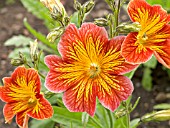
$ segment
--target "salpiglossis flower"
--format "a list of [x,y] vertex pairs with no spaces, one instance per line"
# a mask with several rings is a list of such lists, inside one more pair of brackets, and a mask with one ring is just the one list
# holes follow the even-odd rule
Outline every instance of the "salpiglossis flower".
[[97,96],[102,105],[109,109],[113,111],[117,108],[122,100],[126,100],[133,90],[133,86],[131,81],[126,77],[121,75],[135,68],[138,65],[134,65],[126,63],[124,58],[120,55],[120,51],[121,45],[125,37],[124,36],[116,37],[111,40],[108,40],[107,32],[103,27],[99,27],[91,23],[84,23],[79,30],[75,25],[71,24],[67,27],[65,32],[61,38],[58,47],[60,53],[62,57],[61,58],[56,55],[50,55],[46,56],[45,61],[50,70],[46,78],[46,86],[50,91],[55,92],[64,92],[63,99],[65,105],[70,111],[77,112],[86,112],[93,116],[95,112],[96,104],[96,98]]
[[130,16],[132,21],[140,23],[142,29],[138,32],[133,32],[127,35],[127,37],[123,43],[122,46],[122,56],[125,57],[126,61],[132,63],[138,64],[143,63],[149,60],[153,54],[154,54],[160,63],[169,68],[170,68],[170,40],[170,25],[167,23],[170,21],[170,17],[167,13],[161,6],[157,5],[152,6],[148,4],[145,0],[131,0],[129,4],[128,5],[128,12]]
[[38,119],[44,119],[49,118],[53,115],[53,110],[50,104],[44,97],[40,92],[40,86],[41,84],[39,76],[36,70],[31,68],[29,69],[24,68],[26,67],[19,67],[15,69],[16,70],[12,73],[11,77],[7,77],[3,78],[4,86],[0,86],[0,99],[5,102],[7,103],[4,107],[3,111],[6,122],[6,123],[10,123],[13,117],[16,115],[16,121],[19,126],[23,128],[27,128],[28,126],[28,121],[29,117],[35,118]]

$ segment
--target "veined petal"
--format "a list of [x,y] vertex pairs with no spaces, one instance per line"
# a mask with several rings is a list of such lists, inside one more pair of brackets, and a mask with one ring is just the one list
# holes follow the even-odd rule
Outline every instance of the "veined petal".
[[110,74],[116,74],[116,75],[120,74],[124,74],[136,68],[139,65],[132,64],[125,62],[125,60],[120,53],[121,47],[122,44],[125,38],[125,36],[117,36],[110,40],[110,42],[109,42],[106,50],[106,54],[101,61],[102,69],[102,70],[106,71]]
[[98,83],[100,83],[99,87],[98,85],[99,90],[98,91],[98,95],[97,95],[99,100],[103,106],[113,111],[119,106],[121,101],[125,100],[130,96],[133,91],[133,87],[132,83],[129,78],[128,78],[124,76],[110,76],[112,75],[107,76],[106,74],[101,74],[100,79],[98,79]]
[[165,25],[162,29],[157,32],[156,32],[150,36],[149,37],[147,41],[147,44],[146,45],[150,47],[152,50],[152,46],[155,47],[155,46],[159,46],[160,43],[165,41],[166,39],[170,39],[170,25],[168,24],[169,25]]
[[[58,48],[63,60],[78,61],[82,61],[87,60],[89,54],[91,54],[89,50],[90,50],[89,48],[91,48],[91,45],[95,45],[93,47],[98,49],[102,49],[103,45],[108,42],[106,30],[104,28],[100,27],[97,26],[91,23],[84,23],[81,28],[78,30],[74,24],[70,24],[66,29],[65,32],[61,38],[61,39],[58,45]],[[98,47],[98,42],[100,42],[100,44]]]
[[165,67],[170,68],[170,39],[167,39],[167,40],[161,43],[159,43],[159,46],[155,46],[154,49],[154,54],[159,62],[163,64]]
[[37,102],[35,106],[30,110],[26,113],[31,117],[38,119],[44,119],[51,118],[53,114],[53,110],[49,102],[40,94],[38,97],[39,97]]
[[29,128],[27,127],[26,127],[28,123],[28,118],[29,120],[28,116],[27,116],[25,111],[23,111],[16,114],[16,123],[22,128]]
[[137,64],[143,63],[149,60],[151,57],[153,53],[153,51],[149,48],[148,48],[143,45],[139,43],[138,43],[136,38],[138,33],[133,33],[135,32],[128,34],[122,45],[121,52],[122,56],[124,57],[126,61],[130,63]]
[[15,84],[15,85],[20,87],[23,88],[23,86],[27,86],[33,89],[32,91],[39,93],[40,93],[40,84],[41,86],[40,78],[36,70],[35,69],[31,69],[31,68],[27,70],[25,67],[19,66],[21,67],[17,67],[14,71],[12,75],[13,84]]
[[65,92],[63,97],[63,101],[65,105],[70,111],[75,112],[87,112],[90,116],[94,116],[96,104],[96,97],[97,93],[96,88],[92,79],[84,78],[83,80],[78,83],[75,84],[74,87],[70,88]]
[[74,82],[78,80],[82,77],[84,73],[83,68],[83,64],[70,64],[63,61],[62,59],[55,55],[49,55],[45,57],[45,62],[50,69],[50,70],[46,78],[45,85],[47,89],[53,92],[62,92],[66,90],[72,86]]
[[11,90],[8,88],[13,85],[11,85],[12,81],[11,83],[11,78],[10,77],[7,77],[3,78],[3,80],[4,86],[0,87],[0,99],[3,101],[9,103],[7,102],[12,102],[15,100],[13,99],[11,98],[13,97],[9,97],[8,94],[9,94]]
[[6,123],[10,123],[11,122],[13,117],[15,116],[15,112],[13,110],[14,105],[15,107],[15,103],[8,103],[4,106],[3,111],[3,112],[5,119]]
[[152,28],[156,28],[158,29],[159,27],[159,30],[166,24],[170,21],[170,15],[168,15],[166,11],[160,6],[157,5],[153,6],[149,5],[145,0],[131,0],[128,5],[128,12],[132,20],[132,21],[137,22],[139,22],[141,24],[142,28],[142,30],[145,29],[145,31],[150,29]]

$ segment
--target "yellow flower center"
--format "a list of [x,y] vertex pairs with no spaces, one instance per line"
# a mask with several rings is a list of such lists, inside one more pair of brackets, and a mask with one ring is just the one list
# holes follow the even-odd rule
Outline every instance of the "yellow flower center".
[[24,77],[20,77],[22,78],[16,78],[18,79],[14,82],[18,85],[17,86],[12,84],[10,88],[11,89],[11,93],[7,94],[14,100],[15,100],[16,104],[14,108],[13,109],[16,113],[19,112],[24,111],[28,109],[36,106],[38,101],[38,99],[36,97],[36,88],[35,84],[36,84],[34,80],[30,81],[27,84],[27,79]]
[[100,69],[99,65],[98,65],[95,63],[91,63],[89,70],[89,72],[90,78],[94,78],[95,77],[99,74],[101,69]]

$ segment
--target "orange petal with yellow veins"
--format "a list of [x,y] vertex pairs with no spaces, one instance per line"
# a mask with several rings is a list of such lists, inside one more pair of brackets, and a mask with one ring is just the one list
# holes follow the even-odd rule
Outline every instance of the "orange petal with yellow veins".
[[145,0],[131,0],[128,5],[128,12],[130,16],[132,21],[135,22],[139,22],[142,26],[146,26],[154,21],[151,20],[154,19],[155,19],[159,17],[159,20],[156,22],[159,23],[163,21],[166,22],[163,24],[167,24],[170,20],[170,15],[168,15],[166,11],[160,6],[156,5],[152,6],[148,4]]
[[108,76],[103,74],[101,77],[98,81],[101,85],[98,86],[98,98],[102,105],[112,111],[113,111],[119,106],[121,101],[124,100],[125,100],[132,94],[134,87],[133,89],[133,85],[129,78],[128,78],[124,76]]
[[8,103],[4,106],[3,111],[3,112],[5,119],[6,123],[10,123],[11,122],[13,117],[15,116],[15,111],[14,113],[13,108],[15,104],[16,103]]
[[[50,68],[50,70],[46,77],[45,85],[47,89],[53,92],[62,92],[69,88],[71,84],[66,82],[68,79],[69,77],[71,80],[72,76],[71,74],[73,74],[71,71],[70,73],[68,69],[67,71],[67,68],[71,70],[73,71],[74,69],[71,68],[71,69],[67,65],[67,63],[62,61],[62,59],[55,55],[49,55],[45,57],[45,61],[46,65]],[[68,74],[67,79],[65,75]]]
[[11,85],[11,78],[7,77],[5,77],[4,79],[3,77],[4,85],[5,86],[0,87],[0,99],[5,102],[14,102],[14,99],[13,98],[8,96],[9,93],[10,95],[11,91],[9,87],[14,85]]
[[[155,47],[155,50],[154,54],[159,62],[163,64],[165,67],[170,68],[170,39],[165,40],[167,41],[161,43],[160,46]],[[162,47],[161,45],[162,43]]]
[[70,24],[66,29],[64,33],[61,38],[60,42],[58,44],[58,49],[61,55],[63,60],[65,61],[66,60],[75,61],[81,59],[80,56],[80,54],[84,56],[84,57],[87,56],[88,48],[88,47],[87,43],[91,43],[89,41],[90,36],[94,43],[100,41],[102,48],[104,44],[107,43],[108,39],[107,38],[107,34],[106,30],[102,27],[99,27],[91,23],[85,23],[80,27],[82,28],[78,29],[77,28],[74,24]]
[[[21,128],[28,128],[28,127],[24,127],[24,126],[27,126],[28,123],[28,119],[29,119],[28,116],[27,116],[25,111],[23,111],[16,114],[16,122]],[[27,119],[28,118],[28,119]]]
[[52,117],[53,113],[53,110],[49,102],[48,103],[48,99],[47,101],[41,94],[37,97],[39,97],[36,105],[29,111],[27,113],[30,117],[38,119],[44,119]]
[[[125,38],[125,36],[117,36],[110,40],[110,41],[107,47],[106,52],[109,53],[108,51],[110,51],[110,53],[106,58],[108,62],[106,63],[104,62],[106,61],[102,61],[105,63],[103,66],[103,69],[107,70],[109,74],[115,74],[117,75],[124,74],[136,68],[139,65],[132,64],[125,62],[125,60],[120,53],[121,47],[122,44]],[[110,61],[109,59],[110,57]]]
[[127,62],[134,64],[138,64],[143,63],[147,61],[152,57],[153,51],[150,49],[146,47],[141,44],[135,44],[137,40],[136,37],[138,33],[132,33],[128,34],[122,45],[121,52],[122,56],[124,57]]
[[[22,87],[23,85],[22,81],[23,82],[27,82],[25,83],[26,85],[30,83],[29,87],[30,86],[34,86],[35,87],[35,91],[38,93],[40,93],[40,84],[41,86],[40,78],[36,70],[35,69],[31,69],[31,68],[27,70],[25,67],[19,66],[21,67],[16,68],[12,75],[13,84],[17,84],[15,85]],[[31,81],[37,82],[33,84],[32,83],[31,85]]]
[[72,112],[87,112],[90,116],[94,116],[95,112],[96,104],[96,96],[97,94],[96,87],[92,79],[84,78],[83,80],[78,83],[75,84],[74,87],[70,88],[65,92],[64,93],[63,97],[63,101],[66,107]]

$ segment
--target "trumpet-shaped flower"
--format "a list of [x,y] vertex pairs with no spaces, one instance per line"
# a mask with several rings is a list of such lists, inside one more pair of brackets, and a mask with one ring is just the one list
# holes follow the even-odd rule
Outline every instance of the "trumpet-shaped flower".
[[65,105],[70,111],[77,112],[86,112],[93,116],[95,112],[96,103],[97,96],[102,105],[109,109],[113,111],[117,108],[122,100],[126,100],[133,90],[133,86],[131,81],[126,77],[121,75],[133,69],[138,65],[133,65],[125,62],[125,59],[120,55],[120,51],[121,45],[125,37],[123,36],[116,37],[111,40],[108,40],[107,34],[105,29],[97,26],[91,23],[84,23],[79,30],[75,25],[71,24],[67,27],[65,32],[61,38],[58,47],[60,53],[62,57],[61,58],[56,55],[50,55],[46,56],[45,61],[50,70],[46,78],[46,86],[50,91],[55,92],[64,92],[63,99]]
[[4,86],[0,87],[0,99],[5,102],[7,103],[4,107],[3,111],[6,122],[6,123],[10,123],[13,117],[16,115],[16,121],[19,126],[23,128],[27,128],[28,126],[28,121],[29,117],[40,119],[50,118],[53,114],[53,110],[49,102],[44,98],[42,94],[40,94],[40,86],[41,84],[39,76],[36,70],[32,69],[27,69],[24,67],[19,67],[15,69],[16,70],[12,73],[11,77],[7,77],[3,78]]
[[169,68],[170,68],[170,40],[170,25],[167,23],[170,21],[170,17],[167,13],[161,6],[157,5],[152,6],[148,4],[145,0],[131,0],[128,6],[128,12],[133,22],[138,22],[141,26],[141,28],[139,32],[133,32],[129,34],[125,40],[122,45],[121,53],[123,57],[125,57],[126,61],[131,63],[138,64],[143,63],[149,60],[153,54],[154,54],[160,63]]

